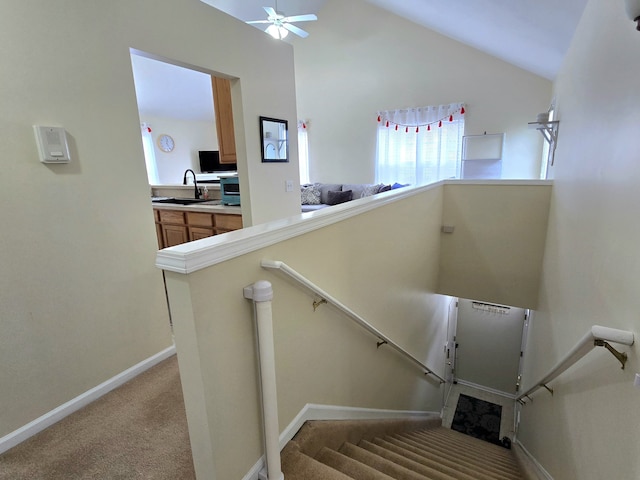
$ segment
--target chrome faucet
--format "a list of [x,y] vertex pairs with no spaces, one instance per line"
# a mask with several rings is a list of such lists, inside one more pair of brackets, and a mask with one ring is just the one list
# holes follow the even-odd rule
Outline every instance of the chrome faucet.
[[200,192],[198,188],[197,183],[195,172],[191,169],[187,169],[184,174],[183,181],[183,185],[187,185],[187,175],[190,171],[193,176],[194,186],[195,189],[194,194],[194,198],[199,200],[200,196]]

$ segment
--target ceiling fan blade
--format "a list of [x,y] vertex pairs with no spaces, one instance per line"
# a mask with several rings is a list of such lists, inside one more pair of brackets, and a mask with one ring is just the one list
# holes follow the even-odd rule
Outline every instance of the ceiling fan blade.
[[276,11],[271,7],[263,7],[263,8],[269,17],[276,17],[278,16]]
[[283,26],[284,28],[301,37],[302,38],[306,38],[309,34],[305,31],[294,25],[288,23],[284,23]]
[[271,21],[267,20],[257,20],[253,21],[247,21],[244,23],[251,24],[259,24],[272,23]]
[[314,14],[305,14],[303,15],[299,15],[286,17],[281,20],[284,22],[297,22],[312,21],[316,21],[318,17]]

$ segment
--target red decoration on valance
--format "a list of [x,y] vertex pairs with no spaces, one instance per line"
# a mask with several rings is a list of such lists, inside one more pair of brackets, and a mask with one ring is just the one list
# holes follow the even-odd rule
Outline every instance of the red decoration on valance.
[[[454,122],[454,115],[458,113],[461,115],[465,115],[465,110],[464,106],[461,106],[460,109],[449,114],[449,115],[429,123],[421,124],[411,124],[409,125],[398,123],[393,122],[389,120],[384,121],[387,128],[392,124],[397,132],[399,126],[405,126],[405,132],[408,133],[409,131],[409,127],[415,127],[415,133],[419,133],[420,127],[426,127],[427,132],[432,130],[431,126],[436,124],[440,127],[442,127],[442,121],[448,118],[449,122]],[[383,121],[383,116],[380,114],[377,115],[377,120],[379,123]]]

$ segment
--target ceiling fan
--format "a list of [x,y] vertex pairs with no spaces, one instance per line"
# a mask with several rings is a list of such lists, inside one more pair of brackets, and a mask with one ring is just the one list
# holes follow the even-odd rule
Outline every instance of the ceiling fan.
[[314,14],[307,14],[291,16],[285,16],[282,14],[277,12],[274,8],[265,6],[264,9],[268,16],[266,20],[261,20],[247,21],[246,24],[270,24],[265,31],[278,40],[286,37],[289,31],[303,38],[305,38],[310,34],[295,25],[292,25],[293,22],[316,21],[318,17]]

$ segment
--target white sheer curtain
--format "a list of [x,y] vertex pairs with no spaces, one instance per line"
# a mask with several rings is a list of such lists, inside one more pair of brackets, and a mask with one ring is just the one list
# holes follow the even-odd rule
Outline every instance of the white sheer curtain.
[[159,184],[159,176],[156,161],[153,140],[151,133],[151,127],[146,123],[142,123],[141,126],[142,139],[144,152],[145,161],[149,184],[154,185]]
[[460,177],[462,142],[464,131],[464,103],[378,112],[376,175],[376,182],[390,184],[395,183],[417,185],[430,183],[443,179]]
[[309,153],[308,142],[307,123],[304,121],[298,121],[298,140],[299,160],[300,182],[302,184],[310,183],[309,162]]

